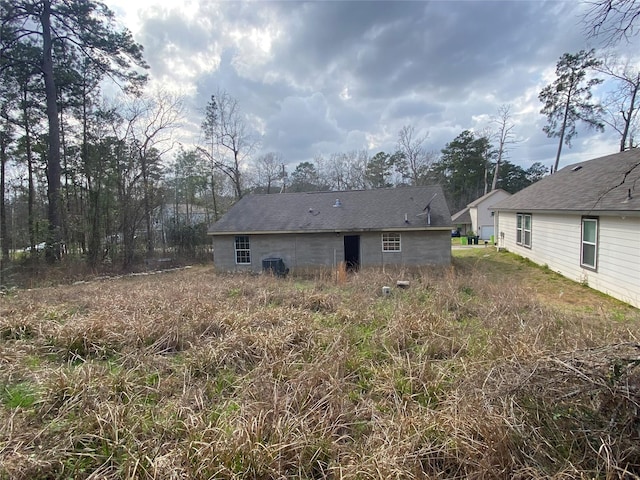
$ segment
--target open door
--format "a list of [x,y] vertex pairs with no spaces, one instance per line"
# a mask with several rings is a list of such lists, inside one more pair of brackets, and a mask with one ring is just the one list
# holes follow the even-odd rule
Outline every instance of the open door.
[[344,258],[347,270],[350,271],[354,271],[358,270],[360,263],[360,235],[344,235],[344,252],[345,258]]

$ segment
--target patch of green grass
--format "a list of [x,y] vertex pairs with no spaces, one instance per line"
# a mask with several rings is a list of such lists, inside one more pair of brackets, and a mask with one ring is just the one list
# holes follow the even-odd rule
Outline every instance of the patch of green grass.
[[24,360],[24,364],[31,369],[37,369],[41,367],[43,361],[43,357],[33,354],[35,355],[30,355],[26,356]]
[[223,369],[218,371],[212,383],[213,389],[215,396],[219,396],[228,394],[233,392],[236,386],[237,382],[237,374],[230,369]]
[[227,294],[228,298],[238,298],[242,296],[242,289],[240,288],[231,288],[228,292]]
[[27,381],[8,385],[7,384],[4,388],[1,396],[3,405],[10,409],[20,408],[27,409],[31,408],[37,401],[39,393],[37,387],[33,384]]
[[35,332],[31,324],[25,323],[20,323],[15,325],[8,325],[0,330],[0,340],[25,340],[29,339],[33,337]]

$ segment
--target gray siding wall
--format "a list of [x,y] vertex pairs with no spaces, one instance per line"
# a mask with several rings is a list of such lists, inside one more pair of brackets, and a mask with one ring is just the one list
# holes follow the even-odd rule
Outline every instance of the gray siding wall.
[[[251,254],[251,265],[235,265],[234,235],[213,235],[214,261],[217,271],[248,271],[259,272],[262,268],[262,259],[270,257],[278,257],[283,258],[285,265],[293,271],[297,267],[331,266],[344,260],[344,234],[323,233],[319,234],[279,234],[249,235]],[[436,231],[401,232],[401,252],[382,252],[381,232],[352,233],[360,236],[360,265],[364,267],[370,266],[395,265],[419,266],[426,265],[445,265],[451,262],[451,248],[450,231]]]
[[382,252],[381,232],[361,234],[361,266],[376,266],[395,265],[400,266],[445,265],[451,263],[451,243],[450,230],[445,231],[431,231],[401,232],[401,252]]

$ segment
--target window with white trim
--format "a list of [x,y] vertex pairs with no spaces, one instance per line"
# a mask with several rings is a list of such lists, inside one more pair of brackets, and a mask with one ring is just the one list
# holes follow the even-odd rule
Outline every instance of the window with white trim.
[[532,231],[531,214],[527,214],[517,213],[516,239],[516,243],[531,248],[531,237]]
[[251,264],[250,244],[249,240],[249,236],[245,235],[240,235],[235,237],[235,252],[236,264]]
[[400,233],[382,233],[382,252],[401,252],[401,238]]
[[582,218],[582,228],[581,251],[581,266],[596,270],[597,266],[598,232],[598,218]]

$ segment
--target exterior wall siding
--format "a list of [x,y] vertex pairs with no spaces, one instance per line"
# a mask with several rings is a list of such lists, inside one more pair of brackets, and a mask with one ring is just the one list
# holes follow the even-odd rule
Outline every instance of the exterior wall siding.
[[478,216],[478,208],[474,207],[469,208],[469,212],[471,220],[471,231],[473,231],[474,235],[478,235],[480,234],[479,227],[480,226]]
[[585,281],[592,287],[640,308],[640,218],[600,217],[599,228],[598,253],[598,267],[597,272],[586,271]]
[[[270,257],[281,257],[286,265],[293,272],[297,267],[332,266],[344,260],[344,234],[326,233],[317,234],[270,234],[250,235],[251,265],[236,265],[235,260],[234,235],[214,235],[213,239],[215,268],[220,271],[245,271],[260,272],[262,268],[262,259]],[[426,265],[445,265],[451,263],[451,248],[450,231],[438,231],[401,232],[401,252],[382,252],[381,232],[348,233],[345,235],[360,235],[360,263],[361,267],[393,265],[421,266]]]
[[[580,263],[581,241],[581,215],[557,215],[532,213],[531,248],[516,244],[516,213],[499,212],[499,245],[540,265],[546,265],[553,270],[572,280],[586,284],[595,289],[634,306],[640,308],[640,256],[637,251],[640,246],[640,218],[630,217],[623,219],[617,216],[599,216],[597,271],[581,267]],[[504,233],[504,241],[500,238]]]
[[482,240],[489,240],[491,235],[495,235],[494,228],[494,218],[492,214],[491,208],[493,205],[510,196],[506,191],[497,190],[488,198],[469,210],[472,215],[473,227]]

